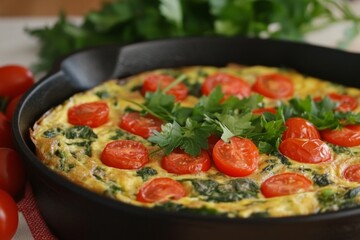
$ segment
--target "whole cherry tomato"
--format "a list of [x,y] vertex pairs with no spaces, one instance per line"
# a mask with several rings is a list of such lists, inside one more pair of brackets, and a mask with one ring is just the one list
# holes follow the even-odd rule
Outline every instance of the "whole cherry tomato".
[[165,202],[171,200],[177,200],[187,195],[185,187],[177,181],[170,178],[156,178],[144,184],[139,191],[137,195],[137,201],[148,203],[159,202]]
[[5,191],[0,189],[0,235],[1,239],[6,240],[11,240],[14,235],[15,235],[18,225],[18,211],[17,206],[15,202],[11,196],[6,192]]
[[[151,74],[146,77],[143,84],[141,91],[144,96],[146,92],[155,92],[158,88],[163,89],[165,88],[173,82],[176,80],[172,77],[164,74]],[[183,100],[187,97],[188,93],[188,89],[186,85],[183,83],[178,83],[166,92],[167,94],[172,95],[174,96],[177,101],[179,101]]]
[[7,106],[6,109],[5,113],[8,119],[11,120],[12,118],[19,101],[20,101],[20,100],[22,96],[22,94],[21,94],[17,96],[12,99]]
[[8,65],[0,67],[0,96],[7,97],[11,99],[23,93],[29,89],[34,83],[34,77],[31,71],[23,66],[17,65]]
[[12,139],[11,126],[9,121],[5,115],[1,112],[0,113],[0,147],[6,147],[13,148],[13,143]]
[[85,125],[93,128],[98,127],[104,124],[108,121],[109,115],[109,108],[106,102],[96,101],[98,102],[89,102],[74,106],[68,110],[68,121],[70,124],[77,125]]
[[306,191],[312,186],[312,182],[307,178],[301,174],[293,173],[284,173],[276,175],[269,178],[262,183],[261,187],[261,191],[264,196],[268,198],[273,197],[288,195]]
[[161,120],[150,115],[142,116],[140,113],[136,112],[128,112],[130,113],[125,113],[121,118],[121,120],[119,124],[119,127],[127,131],[144,138],[148,138],[151,135],[153,130],[155,130],[159,132],[161,131],[161,126],[163,123]]
[[25,184],[25,171],[23,163],[19,155],[13,149],[7,148],[0,148],[0,188],[4,190],[10,194],[14,197],[18,195],[23,188]]
[[136,141],[130,140],[119,140],[108,143],[104,149],[101,155],[101,161],[106,165],[112,167],[123,169],[138,169],[145,165],[149,160],[148,156],[149,156],[148,150],[146,148],[142,143]]
[[208,95],[218,86],[220,86],[224,95],[224,99],[228,98],[230,96],[235,96],[241,99],[250,96],[251,92],[250,85],[244,80],[242,78],[225,73],[216,73],[206,78],[202,86],[201,91],[204,95]]
[[231,137],[229,143],[224,142],[223,140],[219,140],[215,145],[213,149],[213,160],[218,170],[223,173],[233,177],[243,177],[249,175],[256,170],[258,166],[259,156],[259,152],[255,144],[249,139],[236,137]]
[[274,99],[278,99],[291,97],[294,93],[294,84],[290,78],[282,74],[276,73],[271,73],[273,74],[269,74],[259,75],[256,80],[252,88],[252,90],[259,93],[266,97],[268,97]]
[[163,157],[161,165],[166,170],[171,173],[180,174],[190,174],[207,171],[211,167],[211,163],[209,155],[206,150],[202,150],[198,156],[192,156],[188,154],[181,150],[177,150]]

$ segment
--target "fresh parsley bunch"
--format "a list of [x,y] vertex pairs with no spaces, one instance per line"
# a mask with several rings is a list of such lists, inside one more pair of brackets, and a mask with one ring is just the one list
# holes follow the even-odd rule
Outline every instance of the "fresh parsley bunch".
[[208,149],[208,138],[212,135],[217,136],[223,140],[228,142],[231,137],[236,136],[247,138],[252,140],[257,146],[261,153],[273,154],[277,152],[283,133],[286,129],[284,124],[287,119],[293,117],[301,117],[306,119],[313,123],[320,130],[329,128],[332,129],[339,128],[344,125],[353,124],[360,124],[360,114],[349,112],[343,113],[335,110],[338,105],[327,97],[321,100],[314,100],[309,96],[303,99],[297,98],[293,98],[287,103],[281,102],[277,108],[276,114],[266,112],[262,114],[253,114],[254,109],[264,106],[262,95],[254,94],[242,100],[232,96],[225,100],[220,87],[216,87],[208,96],[202,96],[193,108],[184,107],[175,101],[174,96],[165,94],[166,89],[162,90],[159,89],[155,92],[147,92],[145,96],[145,102],[142,104],[127,100],[139,106],[144,114],[148,113],[161,119],[165,122],[160,132],[154,131],[148,140],[156,144],[168,154],[177,148],[183,149],[187,153],[191,155],[196,155],[200,153],[201,149]]
[[112,43],[126,44],[127,43],[148,40],[184,36],[237,36],[235,35],[258,37],[287,39],[292,40],[302,40],[306,33],[325,27],[335,22],[344,21],[352,21],[352,25],[348,30],[342,42],[343,47],[359,33],[360,18],[353,13],[345,0],[249,0],[245,1],[239,0],[114,0],[113,2],[105,3],[101,10],[88,12],[84,17],[82,23],[78,25],[73,23],[66,17],[65,13],[61,13],[58,20],[53,26],[36,29],[26,29],[29,34],[39,39],[41,46],[39,54],[40,59],[33,70],[42,71],[48,71],[54,63],[56,59],[75,50],[82,48]]

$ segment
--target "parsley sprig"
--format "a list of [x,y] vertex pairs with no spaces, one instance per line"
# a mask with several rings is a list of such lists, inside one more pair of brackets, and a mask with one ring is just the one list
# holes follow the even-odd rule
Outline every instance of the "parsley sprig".
[[342,126],[352,124],[360,124],[360,114],[358,113],[334,111],[339,104],[326,97],[325,97],[320,101],[316,101],[308,95],[306,98],[302,99],[298,98],[294,98],[290,100],[288,104],[282,104],[284,116],[287,120],[287,118],[296,116],[304,118],[308,120],[314,124],[319,130],[340,128]]
[[220,137],[225,141],[229,141],[230,137],[237,136],[251,139],[257,146],[260,152],[269,154],[276,153],[281,140],[282,134],[286,129],[284,124],[287,119],[291,117],[302,117],[312,122],[319,130],[340,128],[344,125],[353,124],[360,124],[360,114],[349,112],[344,113],[336,111],[337,103],[326,97],[322,100],[316,101],[309,96],[305,98],[294,98],[287,102],[281,102],[277,110],[277,114],[265,113],[261,115],[253,114],[252,111],[257,108],[264,106],[263,97],[259,95],[255,94],[241,100],[235,97],[230,97],[223,102],[224,96],[219,86],[208,96],[202,96],[193,108],[185,107],[176,102],[174,96],[167,95],[161,90],[152,93],[148,92],[145,97],[145,100],[143,104],[136,103],[142,110],[144,114],[149,113],[161,119],[166,122],[162,127],[161,132],[154,131],[152,136],[148,140],[156,144],[168,154],[177,148],[183,149],[187,153],[193,155],[199,154],[202,149],[208,149],[208,139],[211,134]]

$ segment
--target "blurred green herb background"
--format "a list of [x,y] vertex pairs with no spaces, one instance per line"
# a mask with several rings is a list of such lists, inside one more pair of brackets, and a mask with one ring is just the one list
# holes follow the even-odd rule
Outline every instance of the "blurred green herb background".
[[53,26],[36,29],[25,30],[40,41],[41,45],[38,62],[34,67],[35,72],[47,72],[58,58],[75,50],[87,47],[113,43],[124,44],[134,42],[164,38],[188,36],[244,36],[281,39],[302,41],[307,33],[326,27],[334,23],[345,21],[351,22],[351,26],[346,31],[339,46],[344,48],[360,32],[360,17],[355,15],[349,6],[348,1],[342,0],[114,0],[113,2],[105,3],[99,11],[87,12],[81,24],[75,24],[70,21],[65,13],[61,13],[58,20]]

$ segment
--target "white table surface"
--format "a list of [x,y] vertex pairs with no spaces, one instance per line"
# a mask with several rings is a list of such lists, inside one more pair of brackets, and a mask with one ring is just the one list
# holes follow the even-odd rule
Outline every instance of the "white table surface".
[[[20,64],[29,67],[37,61],[37,55],[39,48],[37,40],[28,35],[24,30],[26,28],[34,28],[52,25],[58,17],[54,16],[48,17],[0,17],[0,65],[11,64]],[[344,32],[344,29],[349,25],[346,23],[340,23],[332,26],[326,29],[311,34],[306,37],[306,41],[310,42],[310,43],[323,46],[336,48],[338,42],[341,38]],[[13,240],[22,240],[33,239],[31,235],[25,220],[21,214],[19,214],[19,228]],[[360,53],[360,36],[358,36],[346,50]],[[360,1],[353,2],[353,9],[360,14]],[[82,20],[78,17],[71,18],[76,22],[80,22]]]

